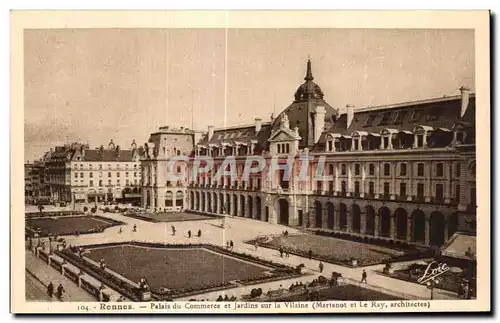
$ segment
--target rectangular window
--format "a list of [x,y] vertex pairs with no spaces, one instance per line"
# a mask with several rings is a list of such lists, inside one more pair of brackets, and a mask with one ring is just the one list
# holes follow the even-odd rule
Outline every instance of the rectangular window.
[[92,186],[90,187],[95,186],[93,184],[93,180],[90,180],[89,182],[89,186]]
[[346,175],[346,164],[341,164],[341,175]]
[[112,177],[112,176],[111,172],[108,172],[108,178]]
[[137,179],[134,179],[134,185],[137,185]]
[[120,172],[117,172],[117,177],[120,177]]
[[103,184],[102,180],[99,180],[99,186],[102,187],[103,185]]
[[319,181],[317,183],[317,189],[319,192],[323,191],[323,182]]
[[76,172],[74,174],[76,179],[77,177],[78,179],[78,173]]
[[120,183],[120,179],[117,179],[117,184],[119,187]]
[[401,163],[400,166],[400,176],[406,176],[407,174],[407,164],[405,163]]
[[423,135],[417,135],[417,142],[416,146],[419,147],[423,147],[423,137],[424,139]]
[[375,168],[374,164],[369,164],[369,175],[374,175],[375,173]]
[[417,186],[417,198],[419,199],[423,199],[424,197],[424,184],[422,183],[418,183]]
[[341,184],[341,194],[344,195],[346,194],[347,190],[346,182],[344,181],[342,181]]
[[390,176],[390,164],[386,163],[384,165],[384,176]]
[[425,166],[424,163],[418,163],[417,166],[417,176],[421,177],[425,176],[424,175]]
[[333,164],[329,164],[329,174],[332,175],[334,174],[334,165]]
[[87,165],[90,167],[88,168],[92,168],[92,164]]
[[390,183],[388,182],[384,182],[384,195],[390,195]]
[[458,202],[456,203],[460,202],[460,185],[456,185],[455,188],[455,202]]
[[137,172],[134,172],[134,177],[137,177]]
[[360,164],[355,164],[355,175],[360,175]]
[[360,183],[359,181],[355,181],[354,190],[354,194],[357,196],[361,195],[360,194]]
[[406,183],[400,183],[400,190],[399,195],[403,197],[405,197],[407,195],[406,188]]
[[108,185],[112,185],[112,181],[110,180],[108,180]]
[[370,195],[374,195],[375,194],[374,191],[374,182],[369,182],[369,193]]
[[93,172],[90,172],[89,175],[90,178],[93,178]]
[[437,177],[441,177],[444,176],[444,164],[442,163],[437,163],[436,166],[436,175]]
[[435,196],[437,201],[442,201],[443,199],[443,184],[436,184],[435,189],[436,189]]
[[455,177],[458,178],[460,177],[461,173],[461,164],[459,163],[457,163],[455,167]]
[[80,174],[81,179],[82,178],[84,178],[84,174],[82,171]]
[[333,192],[334,190],[334,183],[335,182],[331,181],[329,183],[329,192]]
[[129,183],[129,179],[126,179],[126,186],[129,186],[130,182]]

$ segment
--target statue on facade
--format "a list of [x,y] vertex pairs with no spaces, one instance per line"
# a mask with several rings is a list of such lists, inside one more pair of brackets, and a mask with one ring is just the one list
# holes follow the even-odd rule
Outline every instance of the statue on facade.
[[283,114],[280,120],[280,127],[283,128],[289,128],[289,119],[287,115],[285,114]]

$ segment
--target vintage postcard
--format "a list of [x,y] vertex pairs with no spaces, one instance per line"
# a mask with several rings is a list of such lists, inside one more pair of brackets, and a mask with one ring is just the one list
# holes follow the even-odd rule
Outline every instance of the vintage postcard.
[[11,292],[13,313],[345,313],[490,311],[490,43],[488,11],[327,12],[295,11],[238,12],[132,11],[12,11],[11,16],[11,166]]

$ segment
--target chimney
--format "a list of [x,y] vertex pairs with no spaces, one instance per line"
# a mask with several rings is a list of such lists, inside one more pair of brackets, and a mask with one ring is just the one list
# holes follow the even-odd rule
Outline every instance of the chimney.
[[262,125],[262,119],[260,117],[256,117],[258,118],[255,118],[255,132],[256,134],[260,132]]
[[466,87],[462,86],[461,88],[460,86],[461,98],[461,113],[460,117],[464,117],[463,116],[468,108],[469,102],[470,89]]
[[349,104],[346,105],[347,117],[347,127],[348,129],[353,120],[354,114],[354,106]]
[[209,140],[213,137],[214,131],[214,126],[208,126],[208,140]]
[[325,124],[324,120],[325,118],[326,111],[324,106],[317,106],[315,111],[314,114],[314,143],[317,143],[320,137],[323,132]]

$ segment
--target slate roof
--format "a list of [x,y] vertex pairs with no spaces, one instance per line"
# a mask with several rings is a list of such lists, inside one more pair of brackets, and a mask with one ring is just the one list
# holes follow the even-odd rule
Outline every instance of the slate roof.
[[215,145],[219,146],[223,144],[233,145],[237,142],[240,142],[250,144],[250,141],[254,140],[258,141],[253,151],[256,153],[260,153],[265,150],[269,150],[269,144],[268,139],[271,134],[271,124],[263,122],[261,129],[258,134],[255,131],[255,125],[240,126],[217,129],[215,129],[212,138],[208,139],[208,134],[205,134],[199,142],[198,145]]
[[134,161],[134,154],[133,150],[120,150],[119,155],[115,149],[104,149],[101,155],[101,151],[96,149],[93,150],[89,149],[85,151],[84,156],[81,161],[92,161],[115,162],[125,162]]

